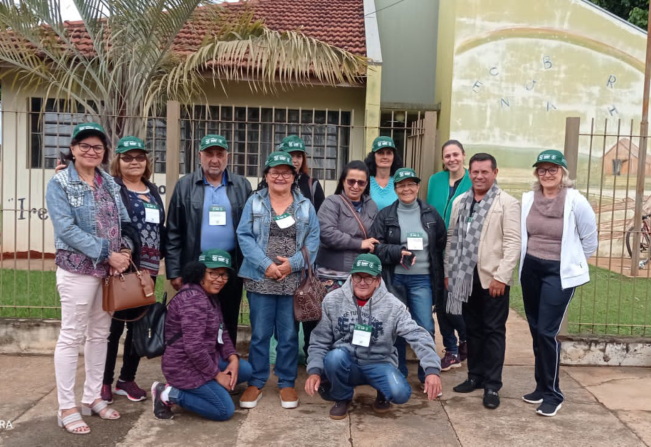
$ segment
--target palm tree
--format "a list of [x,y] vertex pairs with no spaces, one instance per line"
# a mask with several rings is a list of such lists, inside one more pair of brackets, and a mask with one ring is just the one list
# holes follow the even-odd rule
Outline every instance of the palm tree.
[[[66,22],[61,17],[59,0],[0,0],[0,63],[3,67],[0,75],[3,81],[13,83],[23,89],[43,88],[46,98],[62,98],[71,110],[81,106],[87,114],[95,116],[113,136],[144,133],[143,120],[160,112],[168,100],[176,100],[185,105],[206,101],[204,87],[208,81],[223,86],[222,82],[244,80],[255,90],[267,92],[293,84],[308,84],[315,81],[329,85],[358,83],[366,69],[367,59],[306,36],[299,31],[276,32],[254,18],[251,8],[232,9],[200,0],[73,0],[82,22]],[[177,38],[181,32],[197,38],[199,20],[202,25],[196,44],[182,45]]]

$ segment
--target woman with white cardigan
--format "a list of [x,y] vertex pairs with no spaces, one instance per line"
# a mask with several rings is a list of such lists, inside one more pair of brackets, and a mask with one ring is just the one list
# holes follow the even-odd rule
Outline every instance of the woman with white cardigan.
[[566,161],[561,151],[547,150],[540,153],[533,167],[536,180],[532,191],[524,194],[522,200],[522,244],[520,264],[520,276],[525,310],[533,341],[536,387],[534,391],[522,397],[525,402],[539,405],[536,412],[543,416],[555,416],[564,399],[559,387],[560,344],[556,338],[576,288],[590,280],[587,259],[597,250],[598,242],[595,214],[587,199],[572,187],[573,183],[569,178]]

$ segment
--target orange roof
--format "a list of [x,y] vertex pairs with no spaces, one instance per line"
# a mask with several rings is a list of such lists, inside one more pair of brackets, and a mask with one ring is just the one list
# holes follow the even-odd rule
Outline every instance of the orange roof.
[[[364,12],[363,0],[254,0],[246,3],[253,9],[255,19],[261,19],[270,29],[278,31],[289,31],[301,29],[304,34],[358,55],[366,55]],[[211,29],[208,14],[202,14],[202,7],[196,11],[195,17],[177,34],[173,47],[177,53],[188,53],[197,49]],[[90,56],[93,52],[92,43],[81,20],[66,22],[72,40],[83,54]],[[222,3],[230,11],[240,11],[245,7],[245,3]]]
[[[616,155],[618,159],[623,160],[628,160],[632,158],[637,159],[639,156],[639,148],[636,144],[632,142],[627,138],[621,138],[618,142],[614,144],[611,148],[606,151],[606,154],[613,152],[613,155]],[[651,155],[647,150],[646,164],[651,164]]]

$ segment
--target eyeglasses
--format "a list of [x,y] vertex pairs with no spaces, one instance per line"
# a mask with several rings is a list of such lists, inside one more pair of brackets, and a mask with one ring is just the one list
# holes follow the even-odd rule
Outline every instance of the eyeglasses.
[[105,151],[105,147],[102,145],[91,145],[84,143],[79,143],[78,146],[81,151],[85,153],[92,149],[96,154],[99,154]]
[[227,281],[229,277],[228,273],[208,272],[207,272],[210,279],[215,280]]
[[414,188],[418,186],[418,184],[414,182],[407,183],[403,183],[401,182],[394,187],[399,190],[400,190],[408,188]]
[[368,182],[365,180],[346,179],[346,182],[348,186],[353,187],[357,184],[360,188],[364,188],[367,184]]
[[368,285],[374,284],[372,283],[375,282],[377,278],[375,277],[370,276],[366,277],[362,277],[357,275],[352,275],[352,279],[354,284],[360,284],[362,283]]
[[127,155],[121,155],[120,159],[126,163],[130,163],[135,160],[141,163],[146,161],[147,160],[147,156],[143,154],[140,154],[135,156]]
[[536,172],[538,176],[543,176],[549,173],[550,175],[554,175],[558,173],[559,168],[556,166],[552,166],[554,167],[546,168],[538,168],[537,167]]
[[276,172],[278,171],[269,171],[268,175],[273,179],[277,179],[281,177],[286,180],[291,178],[294,174],[290,171]]

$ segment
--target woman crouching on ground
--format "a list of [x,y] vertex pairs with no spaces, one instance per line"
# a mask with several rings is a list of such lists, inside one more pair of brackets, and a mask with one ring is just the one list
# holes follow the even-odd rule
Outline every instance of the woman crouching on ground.
[[246,361],[240,359],[224,325],[218,294],[225,286],[233,269],[231,257],[226,251],[213,249],[202,253],[198,262],[187,264],[182,280],[184,285],[170,303],[166,319],[165,340],[167,345],[162,361],[162,369],[168,384],[154,382],[151,389],[155,417],[159,419],[172,419],[174,415],[170,408],[174,404],[214,421],[225,421],[233,416],[235,408],[229,393],[239,383],[248,381],[251,374],[251,365]]

